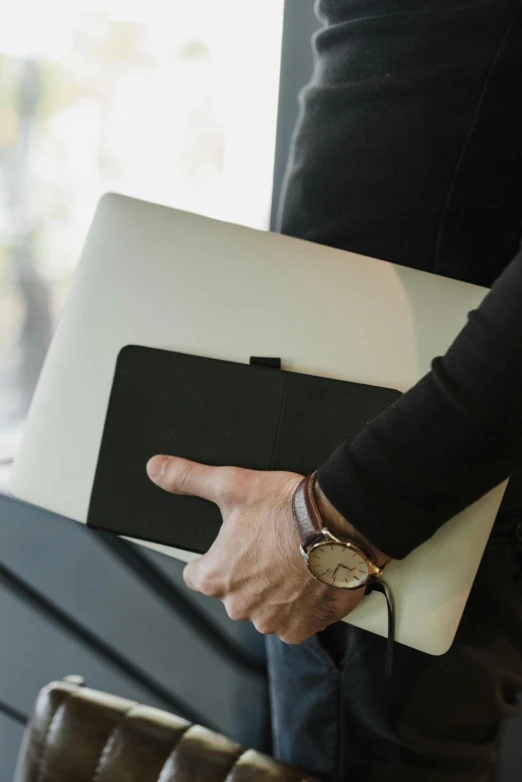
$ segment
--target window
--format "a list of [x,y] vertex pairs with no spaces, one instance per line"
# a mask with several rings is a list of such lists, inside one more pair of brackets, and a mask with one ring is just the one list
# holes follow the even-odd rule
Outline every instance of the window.
[[2,6],[0,16],[0,466],[14,450],[48,345],[54,319],[63,301],[98,198],[104,192],[113,190],[222,219],[267,229],[271,197],[283,6],[283,0],[264,0],[256,3],[240,0],[56,0],[23,0]]

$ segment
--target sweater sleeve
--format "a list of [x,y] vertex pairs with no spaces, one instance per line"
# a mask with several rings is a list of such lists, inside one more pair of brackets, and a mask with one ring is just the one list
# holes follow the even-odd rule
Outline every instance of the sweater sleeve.
[[353,442],[342,444],[318,471],[318,481],[327,498],[373,545],[393,558],[402,558],[427,539],[450,518],[522,467],[522,254],[512,262],[497,281],[479,308],[471,313],[467,323],[445,355],[434,360],[430,372],[393,405],[368,425]]

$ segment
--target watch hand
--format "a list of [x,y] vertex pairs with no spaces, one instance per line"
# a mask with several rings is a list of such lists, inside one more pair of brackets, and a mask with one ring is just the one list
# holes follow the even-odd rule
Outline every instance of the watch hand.
[[[327,568],[325,572],[320,574],[318,574],[322,577],[332,572],[331,568]],[[335,575],[335,574],[336,573],[332,574]]]
[[331,577],[333,581],[334,578],[335,579],[336,574],[338,570],[342,565],[338,564],[335,569]]

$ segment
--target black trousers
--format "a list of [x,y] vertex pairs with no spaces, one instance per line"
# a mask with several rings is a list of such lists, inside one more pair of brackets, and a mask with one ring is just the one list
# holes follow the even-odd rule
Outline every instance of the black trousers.
[[[478,284],[490,285],[519,251],[522,228],[522,3],[517,0],[320,0],[317,5],[326,27],[316,38],[316,64],[313,79],[302,95],[302,108],[290,159],[280,217],[282,232]],[[516,699],[522,685],[522,499],[513,480],[512,494],[502,505],[453,647],[447,654],[435,658],[397,644],[392,679],[385,679],[383,639],[340,623],[299,646],[286,646],[276,638],[268,638],[268,650],[275,756],[329,782],[351,780],[418,782],[489,782],[495,779],[502,719],[516,711]]]
[[[522,689],[522,512],[503,510],[498,517],[455,640],[449,652],[437,658],[396,643],[393,676],[387,679],[384,671],[385,639],[339,622],[299,646],[284,645],[276,636],[267,638],[274,756],[329,782],[476,782],[492,782],[496,779],[502,719],[517,712],[517,695]],[[522,780],[522,769],[509,782]]]

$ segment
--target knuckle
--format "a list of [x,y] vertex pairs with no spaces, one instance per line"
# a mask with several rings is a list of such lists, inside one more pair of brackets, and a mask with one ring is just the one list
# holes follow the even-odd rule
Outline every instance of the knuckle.
[[291,633],[287,633],[279,636],[281,641],[287,645],[300,645],[306,638],[302,636]]
[[298,628],[285,630],[282,634],[278,634],[281,641],[288,645],[299,645],[310,638],[313,633],[304,631]]
[[225,601],[225,607],[228,615],[231,620],[236,621],[245,621],[249,619],[249,613],[245,605],[239,602],[233,600]]
[[265,619],[260,619],[253,622],[254,626],[258,632],[264,635],[270,635],[275,634],[275,628],[272,622]]
[[190,478],[194,465],[192,462],[184,461],[184,462],[173,465],[172,474],[170,477],[170,483],[175,486],[177,491],[184,494],[187,491]]
[[200,575],[199,582],[199,591],[208,596],[213,597],[218,595],[221,591],[219,581],[215,574],[210,571],[205,571]]

